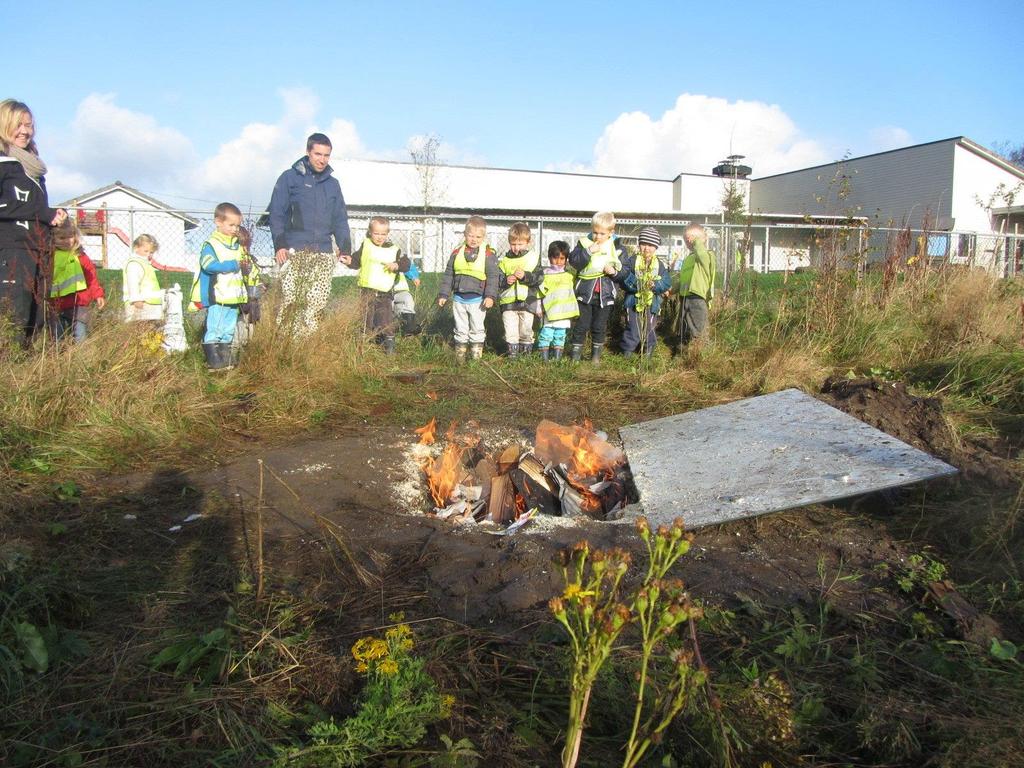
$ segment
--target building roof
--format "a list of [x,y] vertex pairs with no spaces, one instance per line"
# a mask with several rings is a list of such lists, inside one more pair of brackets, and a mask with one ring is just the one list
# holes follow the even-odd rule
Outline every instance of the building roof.
[[200,222],[163,202],[117,180],[111,184],[99,188],[76,196],[66,201],[59,203],[56,207],[83,207],[88,203],[114,191],[121,191],[157,209],[182,220],[185,224],[186,229],[193,229],[199,226]]
[[[502,172],[574,176],[594,178],[619,179],[637,181],[671,182],[671,179],[620,175],[612,175],[578,171],[565,171],[499,167],[495,166],[482,166],[439,162],[428,164],[438,168],[498,171]],[[349,157],[336,162],[340,164],[347,161],[398,165],[415,167],[420,164],[407,161]],[[675,178],[682,176],[710,176],[710,174],[680,173]]]
[[890,150],[853,157],[813,166],[806,167],[767,176],[758,177],[753,181],[758,181],[823,168],[833,167],[841,162],[848,163],[868,158],[897,153],[912,149],[944,143],[956,143],[1024,180],[1024,170],[1010,162],[993,151],[964,136],[958,136],[940,140],[902,147]]

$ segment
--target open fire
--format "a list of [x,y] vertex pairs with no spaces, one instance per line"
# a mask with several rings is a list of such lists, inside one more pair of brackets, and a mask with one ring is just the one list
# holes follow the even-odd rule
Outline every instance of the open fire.
[[[445,434],[443,447],[439,455],[422,455],[419,460],[438,517],[460,522],[482,522],[487,520],[512,526],[523,524],[537,514],[564,516],[584,515],[596,519],[608,519],[626,504],[629,473],[625,454],[593,430],[590,424],[565,426],[544,419],[538,426],[534,446],[515,444],[493,453],[473,431],[460,433],[453,422]],[[416,430],[421,447],[437,443],[437,423],[433,420]]]

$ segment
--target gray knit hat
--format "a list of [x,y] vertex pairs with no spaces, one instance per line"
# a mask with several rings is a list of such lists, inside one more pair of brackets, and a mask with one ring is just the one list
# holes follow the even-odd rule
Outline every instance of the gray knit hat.
[[651,245],[657,247],[661,245],[661,238],[656,228],[651,226],[647,226],[640,229],[638,236],[638,245]]

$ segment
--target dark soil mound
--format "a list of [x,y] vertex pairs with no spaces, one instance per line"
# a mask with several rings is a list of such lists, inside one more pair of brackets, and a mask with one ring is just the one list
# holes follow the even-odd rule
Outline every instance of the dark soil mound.
[[844,379],[829,377],[823,384],[820,399],[838,409],[921,450],[929,453],[959,468],[968,476],[980,478],[999,486],[1012,486],[1018,483],[1011,461],[1012,456],[994,452],[992,441],[977,441],[957,438],[945,419],[940,398],[921,398],[911,394],[902,382],[885,382],[870,378]]

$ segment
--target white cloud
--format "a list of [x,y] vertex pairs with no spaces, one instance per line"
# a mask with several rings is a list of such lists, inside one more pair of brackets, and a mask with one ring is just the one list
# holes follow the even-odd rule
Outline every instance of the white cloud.
[[736,101],[696,94],[681,94],[674,106],[656,119],[642,112],[624,113],[606,127],[595,145],[593,171],[603,174],[663,178],[671,178],[680,172],[707,173],[724,157],[733,153],[747,156],[745,162],[753,167],[755,177],[827,162],[831,158],[823,145],[802,135],[794,123],[779,106],[755,101]]
[[282,171],[304,153],[306,137],[319,129],[331,138],[333,148],[332,157],[337,159],[362,155],[365,151],[354,124],[336,117],[325,129],[315,123],[320,99],[308,88],[292,88],[278,91],[285,109],[275,123],[254,122],[244,125],[238,136],[221,145],[215,155],[201,162],[195,172],[190,187],[198,197],[232,200],[245,209],[266,206],[275,181]]
[[880,126],[870,131],[868,153],[885,151],[911,145],[913,140],[910,132],[899,126]]
[[54,169],[48,177],[54,199],[70,196],[119,179],[130,185],[164,188],[168,185],[176,188],[196,162],[197,157],[191,141],[176,129],[160,125],[152,116],[127,109],[116,104],[114,94],[90,94],[79,104],[66,137],[53,152]]
[[278,175],[304,153],[306,136],[319,129],[331,136],[335,159],[369,155],[353,122],[340,118],[331,119],[326,129],[317,120],[321,101],[311,89],[299,87],[278,90],[282,111],[274,122],[254,122],[244,125],[235,137],[221,144],[212,156],[201,158],[189,138],[175,128],[162,125],[152,116],[117,105],[115,94],[90,94],[81,101],[65,136],[53,153],[48,180],[52,199],[63,199],[118,180],[172,203],[201,208],[217,200],[232,200],[245,209],[265,206]]

